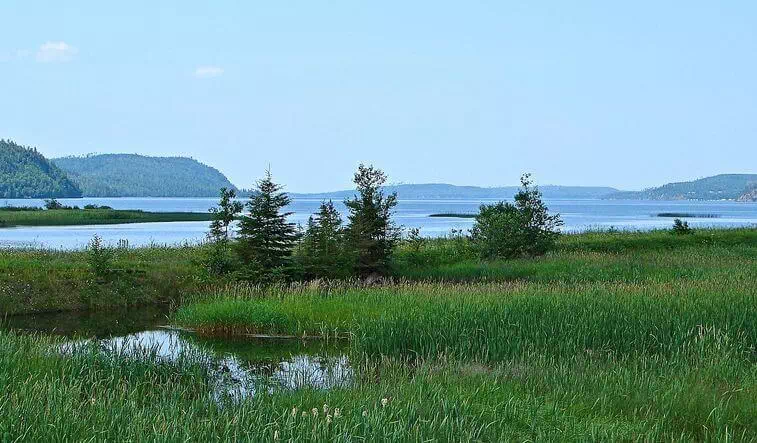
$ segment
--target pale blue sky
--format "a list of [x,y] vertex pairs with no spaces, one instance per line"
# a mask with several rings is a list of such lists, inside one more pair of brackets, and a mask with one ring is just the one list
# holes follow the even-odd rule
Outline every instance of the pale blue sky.
[[490,186],[515,184],[521,172],[531,171],[540,184],[605,185],[631,189],[728,172],[757,172],[757,1],[584,1],[398,2],[321,1],[253,2],[131,1],[127,2],[6,0],[0,3],[0,136],[38,147],[46,156],[106,152],[193,156],[224,171],[236,185],[249,186],[270,163],[274,176],[292,191],[320,191],[349,187],[353,168],[362,160],[384,168],[394,182],[442,182]]

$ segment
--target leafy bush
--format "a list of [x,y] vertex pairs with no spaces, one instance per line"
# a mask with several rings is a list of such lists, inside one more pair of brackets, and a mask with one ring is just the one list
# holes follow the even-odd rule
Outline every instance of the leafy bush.
[[687,221],[683,221],[679,218],[674,219],[673,227],[671,231],[673,234],[680,235],[686,235],[693,234],[694,230],[690,228]]
[[64,208],[64,205],[54,198],[50,198],[52,199],[48,199],[44,200],[44,204],[45,208],[49,210],[62,209]]
[[72,206],[64,205],[54,198],[44,200],[44,205],[46,209],[51,210],[77,210],[80,208],[77,206]]
[[409,228],[407,238],[403,241],[407,246],[407,260],[409,265],[416,266],[424,264],[423,250],[427,240],[420,235],[420,228]]
[[113,208],[109,206],[105,205],[87,204],[88,205],[84,205],[83,209],[88,210],[94,210],[98,209],[105,210],[112,210]]
[[532,187],[532,182],[528,173],[521,177],[522,188],[515,196],[515,203],[501,202],[489,205],[482,205],[471,232],[472,238],[479,250],[481,256],[486,259],[507,258],[542,255],[554,247],[556,240],[559,235],[558,229],[563,223],[559,214],[549,215],[547,207],[542,200],[541,194],[537,187]]
[[87,261],[93,273],[99,277],[103,277],[111,273],[113,269],[112,265],[114,257],[114,251],[103,244],[101,237],[95,234],[87,247]]

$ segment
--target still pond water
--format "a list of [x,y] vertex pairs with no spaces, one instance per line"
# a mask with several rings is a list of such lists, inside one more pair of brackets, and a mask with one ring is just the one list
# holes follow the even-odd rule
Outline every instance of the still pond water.
[[226,399],[237,400],[254,395],[259,392],[281,389],[291,390],[304,388],[325,389],[350,386],[355,376],[346,353],[347,342],[321,340],[238,338],[229,339],[200,337],[190,332],[167,329],[168,311],[161,308],[148,307],[110,312],[72,312],[39,314],[8,317],[2,321],[2,327],[24,333],[38,333],[65,336],[65,342],[56,350],[65,356],[79,348],[94,345],[106,352],[123,359],[151,358],[160,361],[172,361],[189,356],[194,361],[199,361],[206,367],[213,395],[217,400]]
[[[574,200],[546,200],[551,212],[560,212],[565,223],[563,231],[574,232],[592,229],[614,227],[618,229],[641,230],[670,227],[672,218],[657,217],[657,214],[669,212],[712,215],[712,217],[694,217],[686,219],[692,227],[714,226],[722,227],[757,226],[757,203],[745,203],[725,201],[672,201]],[[203,240],[208,230],[208,222],[175,222],[89,226],[42,227],[24,227],[0,229],[0,247],[82,248],[96,233],[109,244],[116,244],[120,240],[127,240],[130,246],[143,246],[153,244],[170,244],[195,243]],[[453,229],[470,230],[473,219],[445,217],[428,217],[432,214],[447,213],[475,214],[482,203],[491,203],[484,200],[400,200],[394,218],[397,224],[407,228],[419,228],[424,236],[439,236],[447,234]],[[84,198],[80,199],[60,199],[64,204],[82,206],[89,203],[110,206],[116,209],[139,209],[147,211],[176,211],[205,212],[217,202],[212,198]],[[317,211],[321,199],[296,199],[287,210],[294,212],[290,221],[304,225],[311,214]],[[0,200],[0,205],[25,206],[42,206],[43,200]],[[335,201],[337,208],[344,214],[346,209],[341,201]]]

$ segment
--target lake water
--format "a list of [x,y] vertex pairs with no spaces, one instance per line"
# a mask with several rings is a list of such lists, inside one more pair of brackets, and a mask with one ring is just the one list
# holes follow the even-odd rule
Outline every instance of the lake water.
[[213,397],[218,400],[225,399],[237,400],[263,392],[269,392],[279,389],[292,390],[304,388],[325,389],[349,386],[354,379],[354,373],[346,353],[347,342],[321,340],[234,338],[205,338],[192,333],[162,328],[168,323],[168,310],[156,307],[145,307],[111,312],[70,312],[12,316],[3,320],[1,327],[24,333],[37,333],[58,335],[69,338],[55,350],[65,356],[89,346],[94,346],[121,359],[152,359],[169,362],[188,357],[204,366],[207,372]]
[[[641,201],[564,199],[566,200],[546,200],[551,212],[559,212],[565,222],[564,232],[576,232],[592,229],[613,227],[626,230],[645,230],[672,226],[672,218],[658,218],[656,214],[668,212],[700,214],[712,214],[714,218],[695,217],[686,219],[692,227],[714,226],[719,227],[757,226],[757,204],[726,201]],[[24,227],[0,229],[0,247],[82,248],[96,234],[102,237],[107,244],[115,244],[120,240],[127,240],[130,246],[143,246],[153,244],[170,244],[195,243],[203,240],[208,230],[208,222],[176,222],[87,226],[43,227]],[[487,200],[400,200],[394,218],[397,224],[407,228],[419,228],[424,236],[439,236],[447,234],[453,229],[470,229],[473,219],[434,217],[428,215],[439,213],[476,213],[480,204],[494,202]],[[176,211],[205,212],[217,202],[215,198],[84,198],[80,199],[60,199],[63,204],[82,206],[86,204],[106,205],[118,209],[137,209],[163,212]],[[321,199],[296,199],[287,210],[294,212],[290,221],[304,225],[310,215],[316,211]],[[42,206],[43,200],[0,200],[0,205],[25,206]],[[344,214],[347,210],[339,200],[335,205]]]

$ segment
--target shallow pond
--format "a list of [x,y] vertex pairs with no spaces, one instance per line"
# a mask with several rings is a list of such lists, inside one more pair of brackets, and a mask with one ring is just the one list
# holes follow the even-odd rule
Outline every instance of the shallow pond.
[[56,350],[65,355],[94,344],[106,353],[125,359],[153,359],[159,361],[173,361],[188,357],[206,367],[215,398],[243,399],[263,390],[312,388],[323,389],[349,386],[355,376],[345,352],[345,343],[316,340],[243,338],[206,338],[187,332],[164,328],[168,321],[168,310],[152,307],[111,312],[79,313],[52,313],[9,317],[3,321],[3,328],[32,333],[41,333],[63,336],[69,338]]

